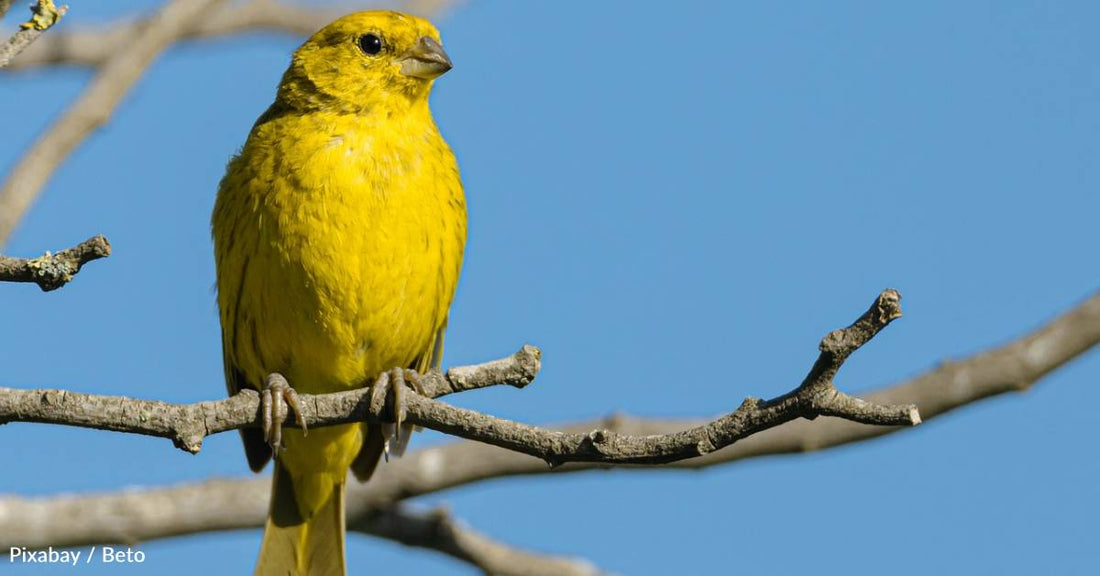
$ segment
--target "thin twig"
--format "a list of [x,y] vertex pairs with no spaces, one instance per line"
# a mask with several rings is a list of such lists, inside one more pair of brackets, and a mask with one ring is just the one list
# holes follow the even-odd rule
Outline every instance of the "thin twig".
[[[857,403],[833,387],[832,378],[847,357],[900,315],[900,293],[886,289],[860,318],[847,328],[831,332],[820,342],[821,355],[799,388],[770,402],[748,397],[736,411],[702,425],[683,431],[655,436],[630,436],[603,429],[582,433],[566,433],[502,419],[449,405],[411,392],[405,399],[408,423],[539,457],[554,467],[568,462],[597,462],[605,464],[661,464],[701,456],[730,445],[743,438],[801,417],[812,418],[826,414],[865,423],[906,426],[921,423],[916,405],[886,406],[863,402]],[[185,405],[53,390],[21,390],[0,388],[0,420],[49,423],[127,432],[170,438],[180,448],[196,454],[207,435],[261,424],[259,395],[250,389],[224,400]],[[367,388],[322,395],[300,395],[309,427],[364,421],[384,422],[392,412],[391,397]],[[437,371],[426,376],[426,393],[471,388],[471,381],[456,383]],[[481,368],[487,379],[502,373],[499,361]],[[524,355],[524,349],[511,358]]]
[[[350,5],[336,8],[312,6],[308,7],[267,0],[254,0],[249,2],[228,5],[211,15],[196,22],[190,27],[180,32],[179,40],[227,36],[248,31],[276,31],[298,36],[308,35],[340,16],[354,10]],[[36,44],[8,69],[13,70],[48,65],[99,66],[125,47],[149,20],[142,19],[114,23],[99,29],[79,30],[53,35]]]
[[10,8],[14,0],[0,0],[0,20],[6,15]]
[[32,259],[14,258],[0,255],[0,282],[34,282],[44,291],[52,291],[65,285],[79,272],[84,264],[110,255],[111,247],[106,238],[101,235],[97,235],[76,246],[53,254],[47,252],[42,256]]
[[497,576],[595,576],[603,573],[595,566],[583,559],[548,556],[517,549],[501,543],[475,531],[451,516],[446,510],[440,509],[428,512],[412,512],[400,506],[391,506],[365,517],[358,518],[348,524],[348,530],[361,532],[399,542],[409,546],[435,550],[473,565],[486,574]]
[[[14,58],[26,49],[64,16],[68,9],[68,6],[55,7],[53,0],[39,0],[32,7],[32,18],[21,25],[20,30],[0,46],[0,68],[6,68]],[[0,19],[10,7],[10,1],[0,5]]]
[[[297,36],[309,35],[342,15],[363,9],[363,4],[349,2],[335,6],[304,6],[272,0],[253,0],[249,2],[229,5],[209,17],[197,22],[181,36],[181,40],[223,37],[253,31],[279,32]],[[94,67],[101,64],[128,42],[133,35],[143,24],[143,19],[117,22],[100,28],[79,30],[51,35],[38,42],[7,69],[15,70],[50,65],[64,65]],[[404,11],[428,17],[437,17],[458,2],[452,0],[395,0],[387,3]]]
[[89,133],[107,121],[120,101],[156,56],[168,47],[204,13],[224,0],[173,0],[148,21],[129,41],[103,64],[87,89],[48,131],[38,139],[13,169],[0,191],[0,246],[4,245],[15,227],[56,168]]

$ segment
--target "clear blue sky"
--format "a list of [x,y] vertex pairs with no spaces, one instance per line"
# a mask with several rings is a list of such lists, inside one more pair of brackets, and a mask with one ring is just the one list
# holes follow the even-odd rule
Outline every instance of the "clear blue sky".
[[[775,396],[796,384],[814,360],[818,338],[853,319],[884,286],[902,290],[906,315],[850,360],[838,383],[849,392],[876,388],[1018,335],[1066,309],[1097,288],[1100,132],[1100,4],[1093,2],[715,2],[678,10],[670,3],[471,1],[439,22],[455,68],[436,85],[434,115],[458,155],[469,197],[471,234],[448,339],[448,365],[494,359],[529,341],[544,348],[545,369],[536,384],[523,392],[499,389],[464,395],[456,403],[535,424],[602,416],[614,410],[653,416],[704,416],[732,410],[746,395]],[[621,574],[817,573],[972,574],[1095,573],[1100,495],[1095,426],[1100,356],[1094,352],[1021,395],[997,398],[883,440],[819,454],[759,460],[702,472],[620,472],[498,481],[432,496],[477,528],[517,546],[582,556]],[[1,386],[42,386],[187,402],[223,396],[208,217],[223,166],[267,104],[298,38],[251,34],[174,48],[161,58],[106,127],[87,141],[58,172],[5,251],[23,256],[68,246],[98,232],[109,236],[116,251],[59,292],[44,294],[29,285],[2,285]],[[39,496],[248,474],[236,434],[209,438],[201,455],[188,457],[164,440],[30,424],[0,426],[0,491]],[[81,90],[87,71],[50,69],[0,78],[0,164],[9,168],[26,145]],[[250,571],[259,543],[259,530],[147,543],[143,568],[82,567],[80,573],[237,574]],[[351,568],[403,574],[470,574],[470,569],[440,556],[351,535]],[[76,2],[62,28],[100,21],[152,4]],[[5,567],[5,573],[54,574],[55,569]],[[415,439],[420,446],[445,440],[427,433]]]

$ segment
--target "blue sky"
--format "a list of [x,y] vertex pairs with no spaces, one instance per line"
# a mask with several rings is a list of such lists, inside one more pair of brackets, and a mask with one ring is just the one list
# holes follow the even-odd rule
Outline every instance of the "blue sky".
[[[438,22],[456,68],[437,84],[432,110],[460,161],[471,211],[467,262],[449,325],[447,365],[497,358],[530,341],[544,350],[544,371],[530,389],[470,392],[455,403],[534,424],[601,416],[615,410],[650,416],[705,416],[730,411],[747,395],[770,396],[787,391],[807,372],[821,335],[854,319],[884,286],[902,290],[906,315],[848,361],[837,382],[846,391],[873,389],[1022,334],[1096,290],[1097,215],[1100,211],[1099,5],[1093,2],[747,3],[504,2],[472,0]],[[1095,351],[1022,394],[993,399],[887,439],[817,454],[766,459],[700,472],[615,472],[490,482],[430,497],[479,529],[507,542],[547,552],[580,555],[620,574],[822,573],[985,574],[1089,574],[1097,564],[1095,519],[1100,512],[1094,421],[1100,358]],[[250,34],[173,48],[158,61],[106,127],[86,141],[53,178],[5,252],[29,256],[105,233],[115,248],[110,259],[91,265],[65,289],[46,295],[29,285],[0,285],[6,327],[0,340],[1,386],[58,388],[188,402],[223,396],[208,217],[223,166],[267,104],[298,38]],[[248,474],[236,434],[209,438],[200,456],[184,455],[164,440],[30,424],[0,426],[0,492],[39,496]],[[77,95],[90,73],[68,69],[6,75],[0,83],[0,165],[9,168],[39,131]],[[147,543],[142,567],[84,566],[81,573],[247,573],[253,565],[259,530]],[[419,574],[470,574],[470,569],[440,556],[354,535],[348,550],[352,568]],[[62,29],[138,11],[154,3],[74,3]],[[6,573],[50,574],[64,570],[13,566]],[[425,433],[414,440],[420,446],[447,440]]]

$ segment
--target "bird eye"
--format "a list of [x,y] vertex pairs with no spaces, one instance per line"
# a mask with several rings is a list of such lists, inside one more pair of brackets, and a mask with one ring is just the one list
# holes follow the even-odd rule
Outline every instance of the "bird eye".
[[383,44],[381,38],[374,34],[366,34],[359,37],[357,43],[360,49],[367,55],[376,55],[382,50]]

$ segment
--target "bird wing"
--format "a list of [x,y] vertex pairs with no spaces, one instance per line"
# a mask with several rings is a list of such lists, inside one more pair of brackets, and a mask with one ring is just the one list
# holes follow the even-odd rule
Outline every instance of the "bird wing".
[[[258,472],[262,470],[270,459],[272,454],[271,449],[264,437],[262,429],[258,428],[243,428],[239,431],[245,450],[250,469],[254,472]],[[234,363],[232,354],[227,345],[227,338],[223,328],[223,358],[227,392],[232,396],[247,388],[256,389],[256,386],[249,385],[243,373]]]

